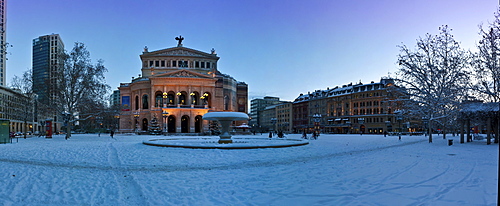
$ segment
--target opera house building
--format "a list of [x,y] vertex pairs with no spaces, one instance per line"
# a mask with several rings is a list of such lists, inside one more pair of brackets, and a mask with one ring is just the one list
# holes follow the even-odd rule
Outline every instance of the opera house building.
[[119,118],[120,124],[119,131],[124,133],[131,132],[145,133],[150,130],[152,124],[160,125],[163,132],[172,133],[207,133],[209,122],[201,118],[204,114],[214,111],[228,111],[248,113],[248,87],[246,83],[238,81],[229,75],[221,73],[218,69],[218,57],[214,49],[209,53],[185,47],[182,44],[183,37],[177,37],[178,46],[155,51],[148,51],[147,46],[140,57],[142,63],[141,76],[132,79],[130,83],[121,83],[119,88],[120,94],[121,110]]

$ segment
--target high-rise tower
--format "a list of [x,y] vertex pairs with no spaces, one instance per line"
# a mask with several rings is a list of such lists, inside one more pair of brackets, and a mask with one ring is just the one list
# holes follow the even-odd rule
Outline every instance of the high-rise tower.
[[5,68],[6,62],[6,49],[8,45],[6,42],[6,10],[7,0],[0,0],[0,86],[5,86],[6,82],[6,66]]
[[63,68],[63,61],[64,45],[62,40],[58,34],[47,35],[38,37],[33,40],[32,68],[33,74],[33,88],[34,92],[38,95],[40,101],[50,104],[52,99],[55,98],[55,90],[57,89],[56,80],[58,72]]

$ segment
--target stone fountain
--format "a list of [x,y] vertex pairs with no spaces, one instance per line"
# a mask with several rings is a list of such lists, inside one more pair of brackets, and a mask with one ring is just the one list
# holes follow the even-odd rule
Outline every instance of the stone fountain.
[[307,140],[299,139],[275,138],[259,137],[255,136],[245,137],[235,137],[233,141],[230,131],[230,126],[233,121],[242,121],[250,119],[247,114],[239,112],[209,112],[204,115],[202,119],[207,120],[216,121],[220,122],[222,132],[218,139],[215,137],[175,137],[163,139],[152,139],[143,141],[143,144],[154,146],[183,148],[200,149],[246,149],[269,148],[277,148],[299,146],[306,145],[309,143]]
[[221,125],[221,133],[220,138],[218,142],[220,144],[226,144],[234,142],[231,138],[230,130],[230,126],[233,121],[241,121],[248,120],[249,118],[247,114],[239,112],[209,112],[204,115],[203,118],[205,120],[218,121]]

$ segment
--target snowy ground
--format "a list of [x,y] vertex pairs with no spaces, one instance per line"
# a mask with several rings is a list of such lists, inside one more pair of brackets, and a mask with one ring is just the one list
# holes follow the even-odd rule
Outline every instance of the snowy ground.
[[[398,141],[397,137],[385,137],[377,135],[322,135],[308,145],[288,148],[241,150],[211,150],[155,147],[142,144],[143,140],[155,138],[151,136],[116,136],[115,140],[105,135],[75,135],[67,141],[62,135],[49,139],[41,138],[15,139],[13,144],[0,144],[0,205],[496,205],[497,192],[498,144],[487,145],[483,140],[459,145],[457,136],[453,146],[447,146],[447,141],[436,135],[433,143],[428,143],[427,138],[422,136],[403,136],[402,141]],[[288,135],[288,138],[299,138],[300,135]]]

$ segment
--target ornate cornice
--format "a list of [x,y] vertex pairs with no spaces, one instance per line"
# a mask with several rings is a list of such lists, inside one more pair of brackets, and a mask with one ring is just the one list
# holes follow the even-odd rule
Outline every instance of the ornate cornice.
[[197,78],[210,79],[214,79],[211,76],[203,74],[188,70],[184,69],[181,70],[180,70],[164,73],[160,74],[150,77],[151,78],[166,78],[164,77],[171,78]]
[[211,54],[196,50],[184,47],[172,47],[174,48],[169,48],[161,50],[150,52],[146,52],[141,55],[140,54],[141,59],[155,57],[192,57],[203,58],[214,59],[218,60],[220,58],[215,55],[216,54]]

